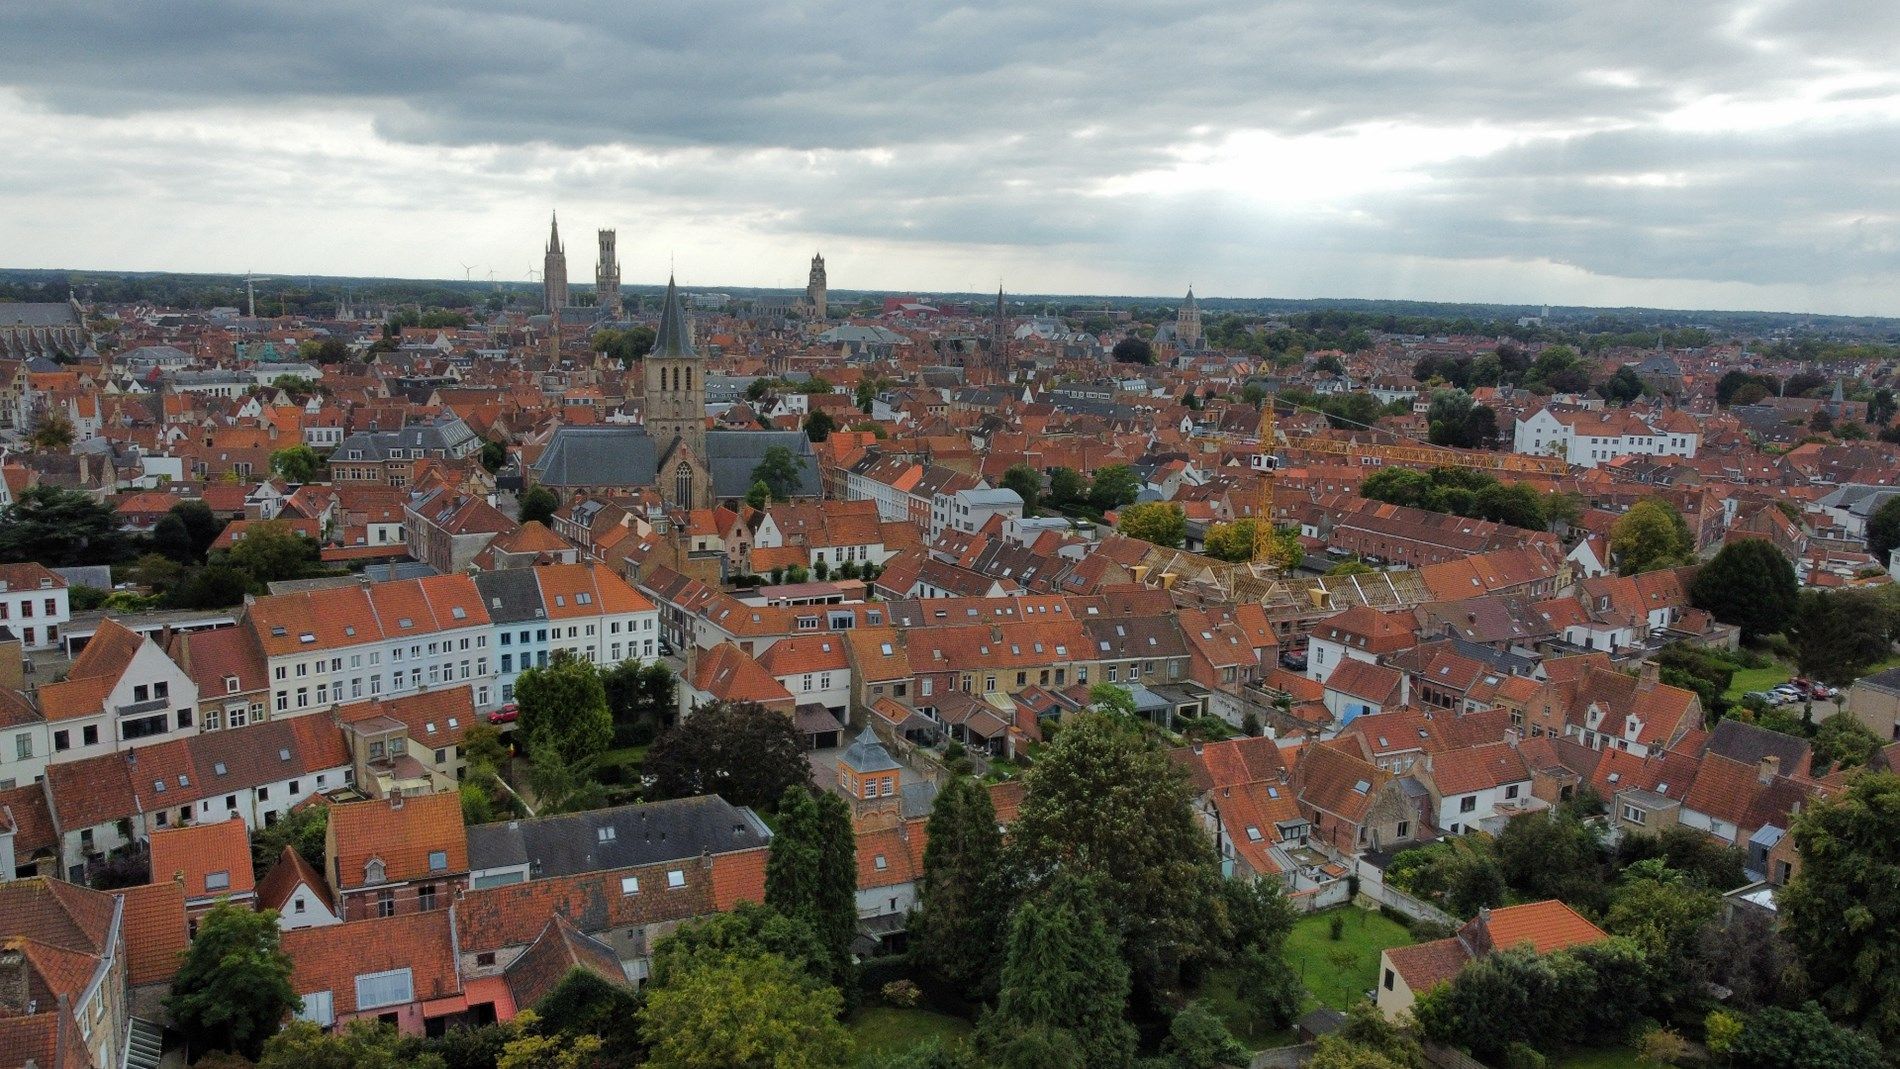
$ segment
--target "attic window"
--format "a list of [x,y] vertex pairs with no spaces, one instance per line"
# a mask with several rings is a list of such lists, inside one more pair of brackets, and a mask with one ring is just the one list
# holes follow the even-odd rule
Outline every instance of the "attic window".
[[874,857],[874,866],[876,870],[882,871],[888,868],[888,863],[885,855],[879,854]]
[[397,621],[399,628],[407,629],[413,626],[413,619],[405,617]]
[[1062,657],[1066,657],[1066,644],[1058,644],[1055,648],[1056,655]]
[[205,887],[207,891],[227,890],[230,886],[230,875],[227,869],[206,874]]
[[158,793],[163,793],[166,789],[166,783],[162,780],[154,780],[154,790]]
[[437,729],[434,722],[425,722],[425,733],[435,733]]
[[1276,787],[1270,787],[1267,788],[1270,799],[1278,799],[1279,795]]
[[182,788],[190,786],[189,776],[182,774],[177,777],[178,782],[178,786]]
[[306,632],[300,634],[299,639],[300,643],[308,644],[316,642],[316,636],[312,633]]
[[449,728],[453,730],[459,727],[459,718],[453,717],[449,717],[447,723]]
[[501,600],[499,597],[491,598],[491,607],[496,608],[501,608]]
[[893,654],[893,647],[891,643],[886,642],[881,644],[881,653],[886,656],[889,656]]
[[286,629],[281,626],[273,626],[271,629],[271,635],[274,637],[285,637],[287,633]]
[[227,767],[224,762],[216,762],[214,765],[214,775],[221,776],[227,774]]
[[431,872],[439,872],[446,871],[448,867],[448,859],[445,851],[431,851],[428,857],[429,868]]
[[467,614],[464,608],[460,606],[454,606],[451,610],[451,617],[458,620],[467,619]]
[[354,637],[356,634],[356,629],[351,625],[346,625],[344,628],[345,635],[349,637]]
[[291,758],[290,749],[284,748],[279,750],[279,754],[278,755],[281,762],[288,762]]
[[668,870],[667,877],[668,887],[671,889],[676,889],[684,887],[686,882],[683,870],[679,869]]
[[581,592],[576,595],[576,600],[578,604],[583,605],[591,604],[591,593],[585,592]]
[[617,829],[612,826],[603,826],[597,830],[597,840],[602,843],[615,841],[617,834]]
[[564,607],[566,603],[565,600],[565,596],[557,594],[555,598],[555,603],[557,607]]
[[1353,790],[1354,792],[1362,795],[1368,793],[1370,785],[1368,781],[1360,780],[1355,783]]
[[227,689],[227,693],[235,693],[239,690],[240,684],[239,678],[235,676],[226,676],[225,683]]

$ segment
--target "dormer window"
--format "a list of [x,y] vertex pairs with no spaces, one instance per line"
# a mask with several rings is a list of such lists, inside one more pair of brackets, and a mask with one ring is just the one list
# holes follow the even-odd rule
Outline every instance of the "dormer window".
[[240,688],[240,679],[236,676],[226,676],[224,680],[227,692],[233,694],[238,692]]
[[386,867],[380,859],[371,859],[365,866],[365,883],[370,884],[379,884],[385,881]]

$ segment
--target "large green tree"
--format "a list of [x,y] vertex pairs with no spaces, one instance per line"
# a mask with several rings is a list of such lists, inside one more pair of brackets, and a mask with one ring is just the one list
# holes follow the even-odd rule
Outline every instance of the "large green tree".
[[1204,551],[1207,556],[1231,562],[1243,562],[1251,559],[1254,551],[1255,529],[1256,520],[1242,519],[1233,522],[1213,524],[1207,531]]
[[815,982],[795,964],[770,953],[721,956],[672,973],[665,982],[650,984],[640,1019],[642,1033],[651,1050],[646,1064],[654,1069],[833,1069],[851,1064],[852,1040],[838,1020],[843,1001],[837,989]]
[[1100,877],[1106,910],[1137,977],[1157,987],[1170,983],[1181,962],[1208,956],[1216,939],[1218,877],[1211,846],[1193,813],[1187,775],[1138,724],[1093,712],[1073,715],[1027,775],[1028,795],[1011,831],[1011,850],[1021,870],[1031,881],[1044,881],[1059,873]]
[[1095,470],[1089,493],[1089,502],[1099,511],[1104,512],[1121,508],[1134,503],[1141,488],[1141,481],[1132,468],[1124,464],[1112,464]]
[[1866,590],[1850,589],[1831,592],[1809,590],[1801,592],[1786,633],[1794,649],[1796,663],[1804,676],[1839,686],[1847,686],[1890,651],[1888,609],[1879,595]]
[[227,525],[225,520],[216,516],[206,502],[194,499],[179,502],[170,509],[168,515],[180,519],[189,534],[195,559],[203,559],[212,544]]
[[358,1019],[333,1032],[326,1032],[308,1021],[293,1021],[265,1043],[257,1069],[444,1069],[446,1064],[441,1055],[419,1049],[420,1041],[401,1035],[393,1025],[371,1019]]
[[1088,500],[1090,488],[1089,480],[1075,469],[1066,467],[1055,467],[1050,473],[1049,498],[1055,505],[1074,505],[1083,503]]
[[322,465],[322,458],[308,446],[299,444],[270,453],[269,461],[272,472],[292,483],[305,483],[312,480]]
[[765,483],[772,500],[786,501],[797,495],[801,487],[801,476],[804,469],[804,462],[786,446],[771,446],[766,449],[751,474],[752,481]]
[[772,906],[741,901],[736,908],[680,927],[656,944],[652,957],[652,979],[657,983],[669,983],[673,976],[701,964],[733,956],[748,957],[770,954],[788,961],[819,980],[828,977],[829,954],[811,927],[802,920],[788,916]]
[[1012,918],[997,1004],[980,1022],[976,1042],[992,1063],[1011,1068],[1044,1064],[1052,1048],[1073,1051],[1074,1065],[1108,1069],[1132,1065],[1137,1035],[1125,1017],[1130,988],[1129,971],[1118,950],[1117,939],[1103,912],[1113,908],[1098,891],[1099,882],[1064,872],[1039,893],[1019,904]]
[[824,950],[827,977],[843,990],[850,990],[854,971],[851,947],[857,931],[856,891],[857,881],[856,845],[847,803],[837,794],[827,791],[815,796],[803,786],[789,789],[779,803],[778,826],[770,845],[765,888],[766,904],[812,928]]
[[1795,613],[1799,586],[1791,563],[1779,548],[1765,540],[1752,538],[1729,543],[1722,548],[1710,562],[1699,569],[1689,589],[1692,603],[1713,615],[1718,621],[1740,627],[1746,640],[1780,632]]
[[1634,505],[1613,524],[1609,548],[1621,575],[1629,575],[1691,563],[1694,556],[1694,542],[1680,514],[1666,502],[1656,498],[1645,498]]
[[1792,832],[1802,864],[1777,901],[1784,931],[1804,963],[1815,994],[1833,1016],[1860,1025],[1890,1047],[1900,1043],[1900,774],[1866,772],[1851,780],[1844,791],[1808,807],[1795,821]]
[[1874,1039],[1832,1022],[1818,1005],[1811,1003],[1797,1010],[1769,1007],[1751,1016],[1726,1052],[1726,1062],[1735,1069],[1867,1069],[1883,1064],[1883,1051]]
[[537,765],[548,764],[571,768],[589,761],[610,746],[612,739],[612,720],[599,674],[590,663],[561,651],[544,667],[531,668],[519,675],[514,693],[519,710],[517,726]]
[[1221,943],[1226,957],[1239,979],[1240,989],[1247,992],[1248,1008],[1262,1029],[1277,1030],[1289,1026],[1299,1012],[1306,990],[1287,960],[1286,943],[1296,916],[1276,881],[1227,879],[1222,886],[1227,922],[1232,934]]
[[555,492],[544,486],[536,485],[527,489],[519,498],[519,519],[521,523],[538,522],[544,525],[551,525],[553,517],[560,507],[560,501]]
[[649,748],[642,771],[650,781],[648,798],[658,799],[717,794],[733,804],[763,809],[774,804],[790,789],[809,783],[811,772],[800,733],[787,715],[750,702],[719,702],[699,708],[663,734]]
[[1894,495],[1885,501],[1867,522],[1865,535],[1868,551],[1883,567],[1894,547],[1900,546],[1900,495]]
[[228,1050],[256,1059],[266,1041],[301,1003],[290,982],[292,961],[281,949],[277,912],[221,903],[202,917],[165,1003],[177,1028],[197,1051]]
[[22,490],[0,516],[0,562],[36,562],[52,567],[117,563],[129,559],[133,548],[129,537],[120,530],[118,517],[112,507],[100,502],[87,492],[45,484]]
[[995,991],[996,971],[1002,960],[1010,906],[1014,896],[1010,868],[1005,864],[1003,840],[988,789],[973,780],[961,776],[945,782],[932,806],[917,911],[912,923],[913,957],[956,989],[983,1000]]
[[272,520],[248,525],[243,531],[243,536],[221,555],[221,563],[245,573],[256,591],[262,591],[269,583],[310,577],[322,570],[321,547],[313,540],[298,532],[285,521]]
[[1027,464],[1015,464],[1006,470],[1001,480],[1001,488],[1015,491],[1024,502],[1024,516],[1035,516],[1042,493],[1042,476],[1036,469]]
[[1172,503],[1158,501],[1128,506],[1119,513],[1116,526],[1121,533],[1167,548],[1178,548],[1185,533],[1185,515],[1180,506]]

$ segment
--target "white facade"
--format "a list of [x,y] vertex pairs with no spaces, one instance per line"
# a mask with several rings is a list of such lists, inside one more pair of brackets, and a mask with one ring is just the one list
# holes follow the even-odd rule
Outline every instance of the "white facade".
[[1337,668],[1344,658],[1349,658],[1377,665],[1378,659],[1375,654],[1326,639],[1315,634],[1309,638],[1306,677],[1323,684]]
[[1476,829],[1480,822],[1498,814],[1500,806],[1518,804],[1531,797],[1532,784],[1528,776],[1522,780],[1509,782],[1475,792],[1443,796],[1440,801],[1437,816],[1437,827],[1449,834],[1460,834]]
[[49,573],[28,586],[0,579],[0,624],[14,631],[28,650],[50,649],[58,645],[59,630],[70,620],[68,590]]
[[[199,733],[196,717],[199,690],[189,676],[149,638],[141,637],[140,645],[115,683],[100,699],[97,710],[48,721],[50,753],[46,763],[62,763],[171,740]],[[71,681],[56,686],[72,687]]]
[[979,531],[994,517],[1001,516],[1006,521],[1022,518],[1024,503],[1015,491],[1006,488],[961,490],[948,495],[940,494],[932,500],[930,536],[933,540],[947,529],[971,533]]
[[1513,452],[1526,455],[1557,457],[1587,469],[1627,455],[1695,457],[1700,435],[1689,431],[1671,431],[1647,425],[1631,413],[1570,411],[1560,414],[1546,407],[1528,418],[1515,421]]
[[[0,732],[0,790],[36,782],[42,778],[50,755],[50,731],[48,725],[42,721],[21,725]],[[0,868],[0,879],[11,875],[11,868]]]

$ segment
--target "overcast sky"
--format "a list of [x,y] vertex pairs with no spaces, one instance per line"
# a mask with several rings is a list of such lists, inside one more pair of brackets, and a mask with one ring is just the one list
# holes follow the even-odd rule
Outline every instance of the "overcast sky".
[[540,1],[35,2],[0,6],[0,266],[416,276],[524,279],[538,265],[550,210],[560,210],[572,281],[591,280],[594,227],[616,226],[627,283],[661,282],[671,261],[685,285],[801,286],[811,251],[824,250],[834,287],[1176,295],[1410,298],[1900,314],[1900,16],[1891,0],[1289,0],[1266,2],[1039,0],[1033,3]]

